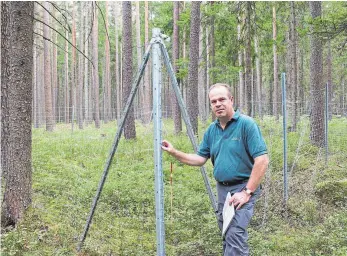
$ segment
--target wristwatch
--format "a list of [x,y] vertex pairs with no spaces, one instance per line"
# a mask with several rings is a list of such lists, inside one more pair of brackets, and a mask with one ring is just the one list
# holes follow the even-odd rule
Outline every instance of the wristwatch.
[[254,194],[251,190],[246,187],[245,186],[244,190],[248,196],[249,195],[252,196]]

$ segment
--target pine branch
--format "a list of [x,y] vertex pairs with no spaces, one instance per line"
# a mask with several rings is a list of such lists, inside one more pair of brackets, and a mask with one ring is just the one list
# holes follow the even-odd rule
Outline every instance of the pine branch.
[[66,28],[53,14],[40,3],[36,1],[34,2],[36,3],[42,7],[50,16],[60,24],[63,28],[71,33],[71,31],[70,27],[68,27],[69,29]]
[[102,16],[104,23],[104,25],[108,39],[109,44],[110,46],[110,40],[107,28],[106,29],[106,24],[103,13],[101,9],[97,3],[96,4],[96,0],[95,3],[99,10]]
[[69,52],[65,51],[65,49],[64,49],[57,44],[52,41],[51,39],[47,38],[44,36],[38,33],[37,33],[34,31],[33,33],[37,35],[42,37],[43,39],[48,41],[55,45],[62,50],[67,53]]
[[38,22],[39,22],[48,27],[59,34],[63,39],[64,39],[74,48],[86,58],[93,66],[94,68],[94,66],[91,60],[82,52],[74,45],[63,35],[58,31],[49,25],[42,21],[32,16],[32,18]]

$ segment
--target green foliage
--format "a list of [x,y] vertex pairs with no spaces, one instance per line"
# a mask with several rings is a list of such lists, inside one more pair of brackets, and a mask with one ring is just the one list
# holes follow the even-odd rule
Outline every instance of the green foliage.
[[324,181],[316,185],[316,191],[317,195],[321,198],[321,200],[328,204],[333,204],[331,205],[340,204],[346,204],[347,202],[347,179],[343,179],[345,180]]
[[[40,129],[33,130],[33,202],[24,219],[16,228],[2,235],[1,255],[76,255],[76,247],[85,224],[116,129],[115,125],[112,121],[98,130],[91,126],[71,132],[70,126],[61,124],[53,134]],[[270,193],[259,199],[249,231],[250,235],[251,255],[344,255],[346,250],[347,220],[345,205],[346,186],[346,159],[331,156],[328,169],[316,161],[320,150],[305,143],[298,153],[306,156],[297,160],[295,171],[290,177],[290,196],[287,206],[287,214],[281,206],[282,190],[277,188],[282,178],[282,154],[281,121],[277,121],[272,117],[264,117],[259,123],[268,146],[271,162],[269,172],[270,176],[264,183]],[[121,139],[103,190],[81,255],[154,255],[156,251],[153,148],[152,125],[144,126],[137,122],[137,139],[128,141]],[[200,172],[197,168],[184,165],[164,152],[163,157],[163,172],[165,204],[166,255],[221,255],[221,242],[214,215],[210,205]],[[172,120],[165,120],[163,136],[183,151],[192,152],[192,147],[185,133],[174,135]],[[295,151],[300,140],[300,134],[294,132],[288,135],[292,143],[289,143],[290,151]],[[331,121],[331,130],[338,131],[343,128],[343,119],[338,122]],[[208,177],[213,181],[211,163],[207,162]],[[170,174],[171,162],[173,167],[173,184],[170,183]],[[199,138],[201,138],[204,128],[201,123]],[[346,146],[336,143],[335,149]],[[294,162],[295,156],[290,156],[290,161]],[[314,176],[316,169],[322,170]],[[314,186],[311,191],[311,181]]]

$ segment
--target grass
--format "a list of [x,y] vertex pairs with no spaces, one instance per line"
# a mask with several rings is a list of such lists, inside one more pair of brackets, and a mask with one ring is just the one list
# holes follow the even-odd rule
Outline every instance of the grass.
[[[25,217],[17,227],[1,236],[1,255],[156,255],[155,201],[154,196],[153,127],[137,123],[137,139],[128,141],[121,139],[110,170],[82,251],[78,253],[76,248],[81,235],[116,132],[116,123],[110,122],[98,130],[91,125],[82,130],[75,129],[72,133],[70,125],[58,124],[54,132],[50,134],[42,129],[33,129],[33,199],[32,204]],[[329,138],[331,154],[328,168],[324,164],[324,152],[310,145],[306,121],[301,124],[302,130],[288,133],[289,193],[289,200],[285,209],[282,203],[283,184],[282,171],[283,166],[281,123],[266,116],[260,125],[268,146],[271,163],[266,177],[263,183],[264,191],[256,206],[255,215],[249,230],[252,255],[345,255],[347,248],[347,214],[345,197],[338,197],[339,201],[331,201],[328,194],[324,192],[324,180],[328,185],[347,176],[347,161],[345,156],[347,142],[346,119],[333,119],[329,125],[331,134]],[[221,242],[215,219],[199,169],[183,165],[164,152],[163,157],[163,174],[165,199],[165,246],[167,255],[221,255]],[[163,136],[181,150],[192,151],[192,147],[186,134],[173,135],[173,120],[165,120],[163,127]],[[214,191],[211,164],[207,163],[207,170]],[[173,183],[170,185],[170,163],[173,163]],[[206,126],[201,123],[199,139]]]

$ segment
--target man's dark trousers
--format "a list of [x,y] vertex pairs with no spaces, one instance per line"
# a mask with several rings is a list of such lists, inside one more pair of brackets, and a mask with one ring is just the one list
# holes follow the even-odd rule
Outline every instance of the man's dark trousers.
[[[235,215],[230,226],[225,235],[225,239],[223,241],[223,248],[224,256],[249,256],[249,249],[247,241],[248,237],[247,228],[253,215],[253,212],[256,199],[259,197],[260,192],[260,188],[258,188],[251,197],[249,201],[240,208],[239,210],[235,210]],[[242,182],[242,183],[229,186],[222,185],[221,183],[217,182],[218,204],[218,222],[220,230],[222,230],[223,222],[223,215],[222,217],[223,208],[227,193],[231,191],[231,194],[242,191],[246,185],[247,181]]]

